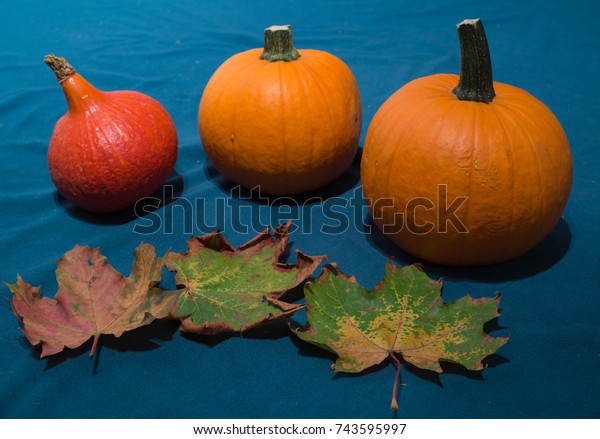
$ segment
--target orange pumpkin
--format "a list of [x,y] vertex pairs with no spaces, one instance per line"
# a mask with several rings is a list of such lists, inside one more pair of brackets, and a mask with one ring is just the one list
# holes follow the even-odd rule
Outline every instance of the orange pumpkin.
[[424,260],[450,266],[484,265],[502,262],[522,255],[545,237],[560,219],[570,192],[572,177],[572,159],[567,138],[558,120],[544,104],[522,89],[493,81],[486,36],[479,20],[466,20],[457,26],[461,49],[461,75],[439,74],[411,81],[390,97],[376,113],[368,129],[361,165],[363,192],[375,223],[401,248]]
[[318,188],[330,182],[346,170],[356,154],[362,123],[360,96],[355,79],[349,68],[338,58],[324,51],[293,49],[290,26],[274,26],[265,30],[265,47],[236,54],[219,67],[207,84],[200,102],[198,120],[200,137],[206,154],[217,169],[230,180],[250,188],[260,187],[261,191],[273,194],[294,194]]

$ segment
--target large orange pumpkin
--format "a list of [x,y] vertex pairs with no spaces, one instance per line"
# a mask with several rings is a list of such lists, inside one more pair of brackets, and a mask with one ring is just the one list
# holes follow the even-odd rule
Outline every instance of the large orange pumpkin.
[[461,75],[442,74],[425,77],[408,83],[388,99],[376,113],[368,129],[361,166],[363,192],[375,223],[401,248],[424,260],[451,266],[485,265],[502,262],[519,256],[533,247],[551,231],[561,216],[570,192],[572,177],[572,159],[567,138],[558,120],[542,102],[521,89],[493,81],[486,36],[479,20],[466,20],[457,26],[461,48]]
[[200,103],[198,118],[200,136],[205,153],[217,169],[230,180],[250,188],[260,187],[261,191],[273,194],[294,194],[318,188],[332,181],[347,169],[356,153],[362,122],[360,95],[355,79],[349,68],[338,58],[324,51],[293,49],[290,26],[274,26],[265,30],[265,47],[236,54],[219,67],[207,84]]

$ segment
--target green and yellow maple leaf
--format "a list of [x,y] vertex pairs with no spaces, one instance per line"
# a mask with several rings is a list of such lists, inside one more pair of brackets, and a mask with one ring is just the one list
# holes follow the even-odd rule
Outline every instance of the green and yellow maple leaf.
[[[329,350],[339,356],[333,367],[335,371],[355,373],[380,363],[390,356],[395,360],[399,371],[400,364],[395,354],[399,354],[408,362],[420,368],[441,372],[440,360],[457,363],[471,370],[483,370],[482,360],[507,342],[509,338],[494,338],[484,332],[483,325],[488,321],[498,316],[499,292],[495,297],[474,299],[468,295],[454,302],[444,302],[441,297],[442,281],[431,281],[418,265],[399,268],[388,261],[385,277],[373,290],[369,291],[339,270],[335,264],[327,264],[316,281],[305,286],[307,309],[307,323],[305,327],[294,331],[301,339]],[[396,397],[397,375],[393,393],[392,408],[397,409]]]
[[287,303],[280,299],[286,292],[302,283],[311,275],[325,257],[321,256],[309,256],[297,251],[297,264],[285,264],[280,261],[288,243],[291,221],[276,228],[273,233],[267,229],[237,249],[231,246],[219,231],[199,237],[193,237],[188,240],[188,250],[186,254],[168,253],[164,261],[170,270],[175,272],[176,283],[183,287],[178,300],[170,315],[182,321],[181,331],[202,334],[214,334],[226,332],[240,332],[291,315],[305,305]]

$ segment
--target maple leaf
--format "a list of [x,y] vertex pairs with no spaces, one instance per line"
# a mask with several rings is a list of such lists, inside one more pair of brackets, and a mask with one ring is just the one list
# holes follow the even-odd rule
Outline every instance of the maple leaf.
[[484,332],[483,324],[498,316],[499,293],[493,298],[474,299],[468,295],[454,302],[444,302],[441,297],[442,282],[430,280],[418,265],[399,268],[388,261],[385,278],[370,292],[356,282],[354,276],[350,277],[341,272],[335,264],[327,264],[316,282],[305,285],[305,293],[307,305],[307,323],[305,327],[293,330],[301,339],[327,349],[339,356],[332,367],[334,371],[355,373],[380,363],[390,356],[395,361],[397,369],[391,408],[397,410],[396,397],[400,366],[396,353],[401,354],[404,360],[420,368],[441,372],[440,360],[461,364],[471,370],[483,370],[482,359],[493,353],[506,342],[509,338],[494,338]]
[[186,254],[168,253],[165,259],[166,266],[175,273],[176,284],[184,287],[177,303],[170,315],[182,320],[181,331],[202,334],[214,334],[233,331],[241,332],[268,322],[288,316],[304,306],[303,304],[292,304],[279,300],[284,294],[304,281],[314,272],[325,256],[308,256],[297,250],[297,264],[292,265],[279,262],[288,242],[291,221],[276,228],[272,235],[268,228],[235,250],[219,231],[199,237],[193,237],[188,240],[188,250]]
[[18,275],[17,283],[7,285],[13,294],[11,305],[13,311],[21,323],[24,334],[31,344],[42,346],[41,357],[59,353],[65,348],[77,348],[93,336],[94,340],[89,357],[93,357],[100,334],[111,334],[119,338],[122,333],[147,324],[156,318],[165,318],[177,297],[174,292],[165,292],[155,287],[161,279],[162,259],[156,258],[153,245],[141,244],[134,250],[134,260],[130,276],[126,278],[115,270],[97,248],[92,249],[86,246],[76,246],[57,261],[56,277],[59,287],[54,299],[41,296],[39,287],[34,287],[27,283]]

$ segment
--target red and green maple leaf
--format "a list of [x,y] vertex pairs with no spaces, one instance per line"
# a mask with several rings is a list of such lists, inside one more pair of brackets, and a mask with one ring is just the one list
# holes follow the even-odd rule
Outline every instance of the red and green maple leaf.
[[332,367],[334,371],[356,373],[378,364],[390,357],[395,361],[397,370],[392,399],[392,409],[398,409],[396,398],[400,367],[398,353],[406,361],[420,368],[442,373],[440,361],[457,363],[471,370],[483,370],[482,360],[507,342],[509,338],[494,338],[484,332],[483,325],[488,321],[498,316],[499,293],[493,298],[474,299],[468,295],[454,302],[444,302],[441,297],[442,282],[430,280],[418,265],[399,268],[388,262],[385,277],[373,290],[369,291],[339,270],[335,264],[327,264],[316,281],[305,286],[307,309],[307,323],[305,327],[294,331],[300,338],[337,354],[338,358]]
[[157,318],[165,318],[177,297],[174,292],[168,292],[155,288],[161,278],[163,259],[156,258],[154,247],[148,244],[140,244],[134,252],[134,260],[130,276],[126,278],[115,270],[97,248],[93,249],[85,246],[76,246],[57,262],[56,277],[59,289],[54,298],[41,297],[40,288],[31,286],[18,276],[17,283],[7,285],[13,294],[11,305],[13,311],[22,324],[23,333],[32,345],[41,345],[43,357],[61,352],[65,348],[76,348],[93,337],[93,343],[90,356],[94,354],[100,334],[111,334],[119,338],[122,333],[147,324]]
[[174,272],[177,285],[182,286],[181,294],[170,315],[182,321],[181,331],[202,334],[214,334],[226,332],[241,332],[266,323],[289,316],[305,305],[284,302],[281,298],[284,294],[304,281],[314,272],[325,256],[308,256],[297,250],[297,264],[287,264],[280,261],[288,243],[291,222],[287,222],[271,232],[267,229],[236,249],[229,244],[220,232],[189,238],[187,254],[169,253],[165,259],[166,266]]

